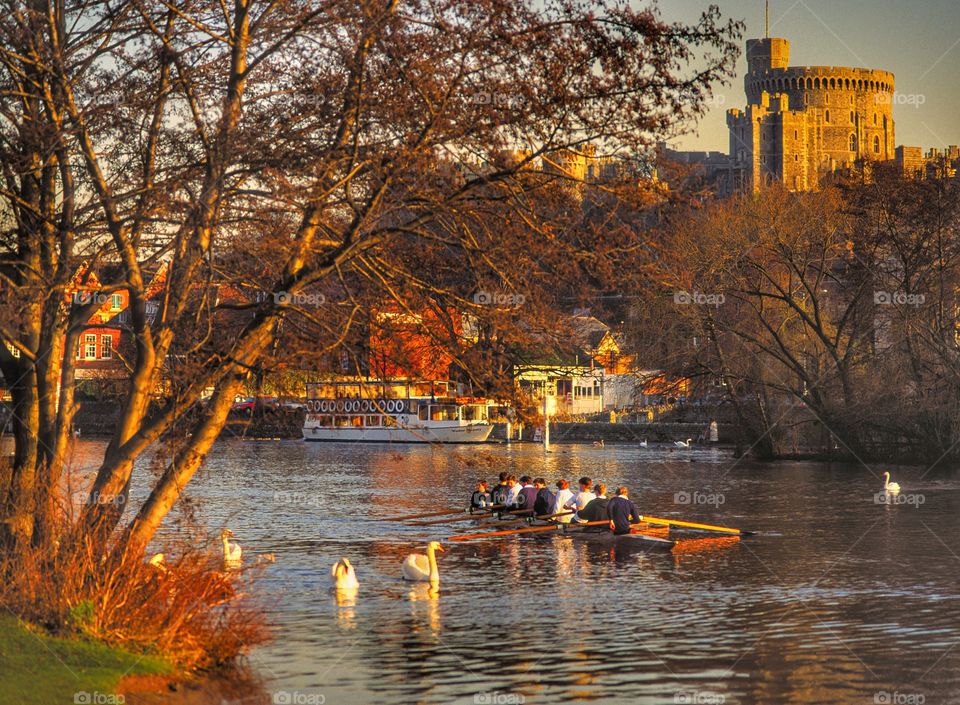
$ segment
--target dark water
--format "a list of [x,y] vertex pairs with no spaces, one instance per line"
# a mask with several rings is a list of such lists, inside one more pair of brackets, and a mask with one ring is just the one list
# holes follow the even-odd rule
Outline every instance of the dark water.
[[[250,656],[277,703],[554,703],[584,701],[611,703],[960,703],[960,477],[947,470],[893,469],[903,489],[898,504],[877,504],[882,468],[736,461],[724,451],[656,448],[559,446],[548,456],[537,446],[437,447],[311,444],[296,442],[230,442],[219,444],[190,488],[203,522],[232,527],[247,556],[270,551],[278,558],[263,578],[277,638]],[[476,477],[494,478],[502,470],[574,481],[581,475],[629,486],[641,512],[755,529],[760,534],[741,540],[692,542],[675,554],[644,554],[554,537],[453,544],[440,556],[441,590],[437,596],[400,580],[400,565],[406,553],[423,551],[426,541],[469,528],[466,523],[415,528],[379,518],[463,504]],[[353,604],[339,604],[326,588],[330,566],[342,555],[352,559],[362,586]],[[677,503],[694,496],[698,504]]]

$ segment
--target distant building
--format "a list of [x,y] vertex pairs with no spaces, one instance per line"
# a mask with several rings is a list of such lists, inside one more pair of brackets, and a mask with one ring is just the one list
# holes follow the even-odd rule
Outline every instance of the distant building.
[[936,149],[931,149],[924,153],[921,147],[897,146],[895,153],[895,163],[904,175],[919,178],[956,178],[960,164],[960,147],[952,144],[943,151]]

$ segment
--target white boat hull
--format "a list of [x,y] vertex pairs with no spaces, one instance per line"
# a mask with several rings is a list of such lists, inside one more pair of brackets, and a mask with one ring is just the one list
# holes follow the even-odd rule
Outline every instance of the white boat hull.
[[303,436],[305,441],[405,443],[481,443],[486,441],[492,432],[494,426],[484,423],[460,424],[455,423],[445,424],[441,422],[429,425],[362,427],[333,427],[321,426],[308,415],[303,428]]

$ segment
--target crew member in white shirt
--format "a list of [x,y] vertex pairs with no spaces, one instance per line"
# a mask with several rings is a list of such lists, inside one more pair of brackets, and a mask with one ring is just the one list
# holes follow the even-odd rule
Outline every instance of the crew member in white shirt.
[[[593,483],[591,478],[587,477],[581,477],[579,481],[579,491],[566,503],[565,508],[576,510],[578,513],[586,508],[587,504],[591,501],[596,498],[596,494],[592,491]],[[577,515],[574,515],[573,519],[577,520]]]
[[508,486],[507,499],[506,503],[508,508],[516,508],[518,505],[518,497],[522,489],[522,485],[518,482],[516,476],[510,475],[506,481],[507,486]]
[[[558,514],[569,511],[566,508],[568,504],[574,497],[574,495],[569,488],[569,482],[565,480],[559,480],[556,484],[558,489],[554,501],[551,514]],[[569,523],[572,519],[572,513],[567,513],[562,516],[555,517],[555,520],[563,523]]]

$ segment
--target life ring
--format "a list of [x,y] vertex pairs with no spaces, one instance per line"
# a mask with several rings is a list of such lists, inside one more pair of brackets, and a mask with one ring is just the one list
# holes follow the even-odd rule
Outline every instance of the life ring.
[[325,400],[320,401],[314,401],[313,404],[316,411],[325,413],[329,411],[329,402]]
[[350,410],[355,413],[360,411],[360,409],[361,405],[359,400],[353,400],[350,404]]
[[397,409],[396,404],[396,400],[388,400],[385,406],[387,412],[392,413],[396,413]]
[[342,399],[338,399],[335,403],[335,411],[339,412],[343,412],[344,410],[344,400]]
[[370,411],[370,401],[366,399],[362,399],[360,403],[360,410],[365,413]]
[[406,409],[405,402],[404,400],[396,400],[396,413],[405,413]]

